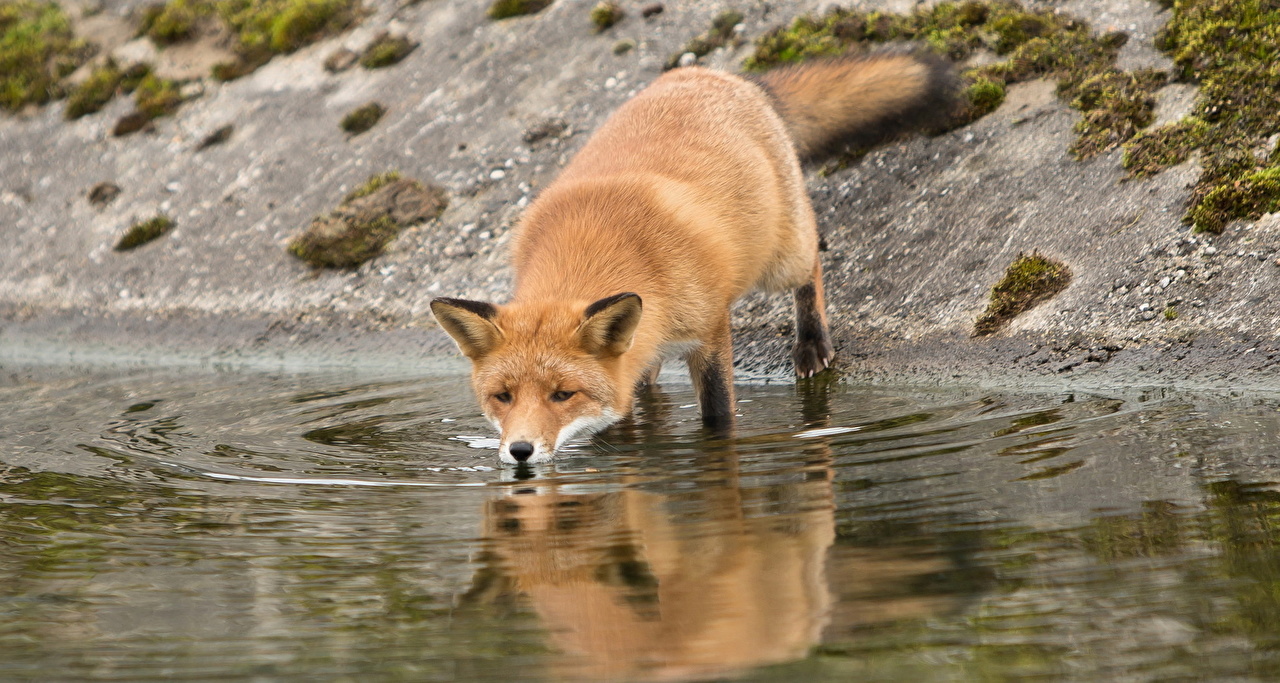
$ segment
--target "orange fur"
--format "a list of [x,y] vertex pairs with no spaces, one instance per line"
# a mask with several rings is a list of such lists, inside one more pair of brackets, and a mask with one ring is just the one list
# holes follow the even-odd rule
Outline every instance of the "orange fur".
[[[864,108],[891,111],[912,98],[887,87],[889,64],[867,59],[840,66],[793,69],[761,85],[727,74],[692,67],[669,72],[617,110],[527,211],[517,230],[512,257],[517,282],[512,300],[501,307],[442,298],[432,303],[433,312],[474,363],[473,384],[485,412],[503,433],[500,455],[506,462],[547,460],[569,432],[595,430],[631,412],[635,386],[648,378],[665,355],[682,354],[689,366],[705,421],[716,426],[731,424],[733,415],[730,304],[750,290],[796,291],[798,339],[794,355],[801,378],[826,368],[832,356],[823,304],[816,225],[788,124],[793,131],[849,128],[835,110],[849,105],[854,128],[866,118],[849,101],[849,89],[839,90],[840,103],[828,107],[813,95],[822,83],[863,82]],[[778,115],[813,105],[817,118],[805,123]],[[904,60],[892,62],[904,79],[925,68]],[[624,293],[636,295],[604,307],[605,299]]]

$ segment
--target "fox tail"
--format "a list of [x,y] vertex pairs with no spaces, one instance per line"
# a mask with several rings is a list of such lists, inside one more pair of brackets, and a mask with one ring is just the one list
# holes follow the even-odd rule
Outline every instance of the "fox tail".
[[857,55],[849,55],[774,69],[753,78],[769,95],[788,129],[800,159],[811,160],[850,147],[867,146],[899,134],[941,124],[955,111],[960,80],[950,62],[921,48],[896,47]]

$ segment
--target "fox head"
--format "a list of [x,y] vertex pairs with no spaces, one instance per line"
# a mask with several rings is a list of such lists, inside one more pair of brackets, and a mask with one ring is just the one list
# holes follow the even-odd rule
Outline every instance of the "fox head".
[[634,391],[622,357],[630,348],[643,310],[639,295],[624,292],[592,303],[564,301],[519,302],[503,305],[444,298],[434,299],[430,305],[438,322],[473,364],[472,384],[484,415],[501,431],[499,458],[508,464],[550,461],[556,450],[571,438],[601,430],[630,412]]

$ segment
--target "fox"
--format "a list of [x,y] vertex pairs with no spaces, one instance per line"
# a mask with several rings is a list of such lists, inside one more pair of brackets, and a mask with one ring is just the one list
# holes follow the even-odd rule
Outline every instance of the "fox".
[[750,291],[793,292],[795,309],[794,371],[798,378],[809,378],[829,367],[835,355],[825,307],[817,225],[800,164],[929,125],[953,109],[958,81],[951,63],[919,46],[900,46],[787,66],[747,77],[693,66],[669,70],[620,107],[594,133],[560,173],[525,210],[514,231],[511,252],[514,292],[506,304],[437,297],[430,302],[434,318],[472,364],[471,384],[485,416],[499,432],[499,459],[509,465],[549,462],[567,441],[602,430],[630,415],[638,389],[655,381],[662,362],[682,358],[690,373],[703,424],[718,431],[730,428],[734,420],[733,359],[730,306]]

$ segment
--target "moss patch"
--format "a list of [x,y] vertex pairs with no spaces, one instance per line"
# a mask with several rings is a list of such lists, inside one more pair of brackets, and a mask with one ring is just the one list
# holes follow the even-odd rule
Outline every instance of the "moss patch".
[[533,14],[539,12],[552,4],[553,0],[495,0],[488,9],[487,14],[491,19],[498,20],[519,16]]
[[163,46],[181,42],[194,37],[198,22],[213,15],[214,11],[213,3],[202,0],[171,0],[166,3],[150,5],[144,10],[140,24],[140,31],[158,45]]
[[112,60],[94,69],[86,79],[69,93],[64,114],[66,119],[73,120],[101,110],[120,90],[125,75]]
[[705,32],[689,41],[682,50],[670,56],[664,68],[668,70],[678,67],[681,57],[687,53],[693,53],[696,58],[700,58],[721,47],[738,43],[733,29],[744,20],[744,15],[736,10],[724,10],[713,19],[711,27]]
[[367,69],[374,69],[388,67],[401,61],[419,45],[406,37],[382,33],[365,49],[360,59],[360,64]]
[[352,135],[358,135],[371,129],[379,121],[386,111],[382,105],[376,102],[370,102],[347,113],[343,118],[340,124],[341,128]]
[[904,41],[920,41],[958,62],[985,50],[1004,59],[965,71],[967,103],[957,110],[950,127],[964,125],[996,109],[1002,101],[1008,84],[1039,78],[1057,79],[1059,95],[1085,115],[1077,129],[1081,136],[1071,150],[1078,158],[1088,158],[1125,142],[1153,119],[1154,91],[1163,83],[1156,72],[1127,73],[1115,69],[1116,54],[1127,38],[1121,33],[1094,35],[1085,23],[1049,10],[1029,9],[1009,0],[992,0],[985,2],[943,2],[905,14],[834,9],[822,16],[799,16],[788,26],[775,29],[762,36],[744,66],[754,72],[811,58],[836,55],[869,44]]
[[1277,208],[1276,174],[1280,172],[1280,154],[1266,147],[1268,137],[1280,132],[1280,10],[1280,4],[1271,0],[1179,0],[1173,3],[1173,17],[1157,38],[1157,45],[1174,59],[1180,80],[1199,83],[1200,91],[1193,114],[1174,124],[1134,139],[1126,148],[1125,166],[1135,175],[1148,175],[1185,160],[1192,151],[1200,150],[1205,168],[1195,188],[1184,220],[1200,231],[1220,232],[1232,219],[1255,219]]
[[134,92],[134,97],[137,110],[152,119],[171,114],[178,108],[182,101],[178,84],[174,81],[162,78],[150,73],[139,82]]
[[989,335],[997,331],[1013,318],[1047,300],[1066,288],[1071,278],[1071,272],[1065,264],[1044,257],[1037,253],[1029,255],[1021,254],[1009,265],[1003,278],[992,290],[989,306],[986,311],[975,323],[973,336]]
[[374,175],[369,178],[362,184],[347,194],[342,201],[343,204],[349,204],[354,201],[371,195],[386,186],[402,179],[402,174],[397,170],[393,170]]
[[150,71],[150,67],[145,65],[125,71],[120,82],[120,90],[133,93],[136,110],[116,121],[112,134],[116,136],[122,136],[153,127],[151,122],[157,118],[171,114],[181,105],[182,101],[178,82],[161,78]]
[[1183,163],[1195,149],[1201,146],[1208,132],[1208,124],[1196,117],[1190,116],[1178,122],[1143,131],[1124,147],[1123,164],[1133,177],[1143,177],[1157,173],[1165,168]]
[[218,4],[218,13],[237,34],[238,50],[249,55],[266,50],[272,53],[289,53],[319,39],[339,32],[351,26],[358,18],[358,4],[353,0],[221,0]]
[[620,22],[625,16],[625,12],[617,3],[610,0],[603,0],[594,6],[590,13],[590,19],[597,32],[602,32],[610,28]]
[[1231,182],[1220,182],[1207,191],[1188,211],[1187,217],[1200,231],[1221,232],[1228,220],[1236,218],[1258,219],[1265,214],[1280,211],[1280,165],[1267,167],[1238,176]]
[[1155,91],[1166,83],[1166,74],[1155,70],[1142,70],[1134,72],[1122,72],[1108,70],[1083,80],[1072,89],[1075,96],[1070,105],[1083,112],[1084,116],[1074,127],[1079,136],[1070,149],[1079,158],[1088,158],[1117,146],[1133,138],[1141,128],[1148,126],[1154,119]]
[[172,229],[174,222],[167,216],[160,214],[146,221],[136,223],[130,227],[115,245],[114,250],[119,251],[127,251],[137,248],[158,238]]
[[292,239],[287,248],[290,253],[317,268],[353,268],[381,254],[383,250],[405,227],[435,218],[448,206],[447,197],[443,189],[401,177],[397,170],[370,177],[364,184],[347,195],[334,211],[315,218],[307,229]]
[[215,65],[212,76],[220,80],[231,80],[252,72],[268,61],[273,55],[292,52],[310,43],[348,28],[359,19],[360,7],[358,0],[169,0],[146,10],[143,19],[143,31],[158,44],[166,45],[193,37],[202,21],[220,21],[230,30],[232,47],[237,54],[236,61]]
[[10,0],[0,5],[0,108],[15,111],[28,104],[42,104],[63,95],[59,81],[88,60],[93,50],[85,42],[74,37],[69,20],[56,3],[25,0]]

